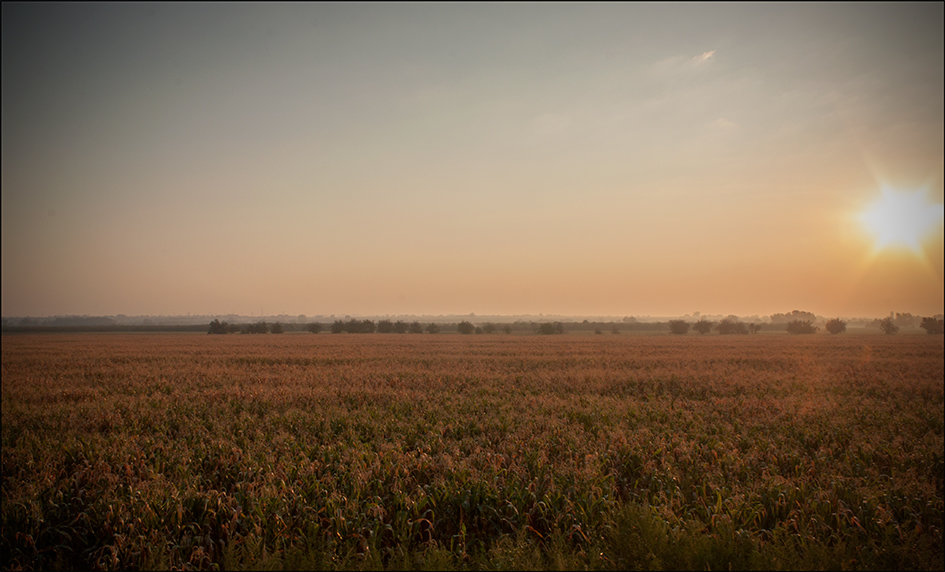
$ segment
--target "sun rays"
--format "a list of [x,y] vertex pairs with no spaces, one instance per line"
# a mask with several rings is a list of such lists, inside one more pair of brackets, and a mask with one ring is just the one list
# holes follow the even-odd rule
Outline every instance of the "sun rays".
[[900,191],[884,187],[880,195],[861,212],[858,218],[860,222],[873,238],[873,255],[888,250],[907,250],[919,256],[923,256],[923,242],[941,227],[945,210],[942,203],[933,204],[928,199],[924,190]]

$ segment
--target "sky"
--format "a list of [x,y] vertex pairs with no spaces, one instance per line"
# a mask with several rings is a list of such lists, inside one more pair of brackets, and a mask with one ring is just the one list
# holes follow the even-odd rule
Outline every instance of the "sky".
[[763,315],[799,309],[829,316],[883,316],[892,311],[929,315],[943,312],[943,3],[686,4],[682,3],[67,3],[2,3],[2,312],[4,316],[191,314],[296,315],[519,314],[680,316],[688,313]]

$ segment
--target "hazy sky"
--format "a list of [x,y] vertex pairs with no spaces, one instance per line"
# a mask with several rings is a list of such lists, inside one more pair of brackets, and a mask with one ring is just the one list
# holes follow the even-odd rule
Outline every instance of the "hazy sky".
[[[71,314],[336,314],[543,313],[608,315],[765,314],[801,309],[825,315],[874,316],[896,311],[926,314],[943,312],[943,3],[683,4],[592,3],[351,4],[20,4],[2,3],[2,315],[7,316]],[[889,196],[911,196],[919,211],[884,207],[878,217],[900,230],[919,219],[932,221],[916,246],[880,240],[859,218],[885,190]]]

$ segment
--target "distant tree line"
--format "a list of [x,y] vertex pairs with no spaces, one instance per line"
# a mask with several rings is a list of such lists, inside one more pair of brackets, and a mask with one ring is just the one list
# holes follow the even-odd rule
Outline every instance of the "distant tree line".
[[209,323],[208,334],[225,334],[238,332],[242,334],[265,334],[269,333],[278,334],[284,333],[284,328],[281,323],[277,322],[270,324],[264,321],[240,325],[232,324],[215,319]]
[[402,321],[391,322],[390,320],[381,320],[377,322],[376,331],[379,333],[423,333],[424,329],[422,325],[418,322],[409,323]]
[[353,319],[345,321],[339,320],[334,321],[330,328],[331,333],[335,334],[342,333],[374,333],[376,330],[376,324],[370,320],[360,320]]
[[239,330],[238,326],[229,324],[225,321],[220,321],[216,319],[210,322],[208,334],[223,334],[232,333]]
[[553,322],[551,323],[541,323],[538,327],[537,332],[542,335],[564,334],[564,330],[563,326],[561,322]]
[[[461,334],[493,334],[501,331],[507,334],[513,333],[511,324],[498,325],[489,321],[479,326],[465,320],[455,324],[438,324],[432,322],[424,325],[417,321],[412,322],[384,320],[374,321],[367,319],[335,320],[329,327],[330,333],[363,333],[434,334],[441,333],[445,327],[447,331],[455,331]],[[215,319],[210,323],[208,334],[222,334],[238,332],[247,333],[282,333],[286,329],[279,323],[270,325],[265,322],[260,322],[239,326]],[[564,329],[560,321],[549,324],[531,324],[529,328],[540,333],[563,333]],[[304,328],[307,332],[318,333],[324,329],[321,323],[308,323]]]
[[[486,322],[480,326],[476,326],[468,321],[462,321],[457,324],[457,332],[463,334],[493,334],[500,330],[499,326],[491,322]],[[508,324],[506,324],[501,327],[502,332],[508,334],[512,333],[512,327]]]
[[[282,333],[286,331],[306,331],[317,334],[327,328],[331,333],[360,333],[435,334],[443,332],[456,332],[462,334],[529,333],[543,335],[564,334],[566,324],[571,332],[587,331],[602,334],[607,328],[614,334],[637,331],[642,332],[666,330],[675,335],[686,335],[693,331],[701,335],[715,332],[721,335],[751,335],[764,330],[785,332],[795,335],[816,333],[819,329],[811,313],[797,310],[790,313],[774,314],[770,323],[762,324],[741,321],[737,316],[731,315],[717,322],[703,318],[693,322],[677,318],[666,322],[643,322],[625,319],[621,322],[549,322],[519,321],[503,324],[488,322],[477,324],[464,320],[457,323],[429,323],[425,325],[418,321],[353,319],[337,320],[330,324],[313,322],[306,324],[298,323],[285,325],[279,322],[269,323],[262,321],[245,324],[234,324],[215,319],[209,323],[208,334],[242,333],[247,334]],[[898,334],[902,328],[917,324],[929,334],[943,334],[943,319],[938,316],[918,318],[909,314],[897,314],[862,325],[877,328],[887,335]],[[832,335],[843,334],[847,329],[847,322],[835,317],[824,324],[825,331]]]
[[371,320],[364,320],[350,319],[346,321],[337,320],[331,324],[330,329],[331,333],[378,333],[421,334],[425,332],[431,334],[440,333],[440,326],[434,323],[429,323],[424,327],[420,322],[416,321],[409,323],[402,321],[393,322],[389,320],[380,320],[376,323]]
[[753,323],[746,323],[739,320],[735,316],[730,316],[717,323],[704,319],[702,319],[692,324],[684,320],[671,320],[667,323],[671,334],[684,335],[689,332],[690,327],[701,335],[706,335],[714,329],[721,335],[744,334],[755,334],[761,331],[761,325]]

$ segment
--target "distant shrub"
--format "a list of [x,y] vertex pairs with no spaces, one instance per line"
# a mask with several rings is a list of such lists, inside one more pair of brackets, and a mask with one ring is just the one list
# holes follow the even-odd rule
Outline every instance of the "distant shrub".
[[228,333],[229,329],[228,323],[224,321],[222,322],[216,319],[209,323],[209,327],[208,334],[224,334]]
[[883,333],[887,335],[893,335],[898,333],[900,328],[896,325],[894,321],[891,317],[887,317],[880,321],[879,326]]
[[829,333],[834,335],[842,333],[846,331],[846,323],[838,318],[829,320],[826,324],[825,328]]
[[432,334],[436,334],[440,332],[440,327],[435,323],[431,323],[426,326],[426,332]]
[[922,317],[921,326],[930,335],[941,334],[945,333],[945,321],[942,319],[937,319],[933,317]]
[[322,325],[318,323],[311,323],[307,324],[306,329],[308,331],[315,334],[319,333],[322,329]]
[[811,321],[801,320],[793,320],[786,325],[786,331],[791,334],[812,334],[817,331],[817,327],[813,325]]
[[714,327],[714,323],[705,319],[701,319],[692,326],[695,331],[702,335],[708,334],[712,329]]
[[277,322],[273,324],[272,324],[270,328],[270,332],[274,334],[280,334],[284,333],[284,329],[281,323]]
[[669,320],[669,326],[671,334],[683,335],[687,334],[691,326],[687,321],[681,320]]
[[423,333],[423,327],[419,322],[415,321],[409,325],[408,333],[414,334],[418,334]]
[[457,326],[457,331],[461,334],[472,334],[475,330],[475,326],[471,322],[465,321],[461,321]]
[[748,334],[748,328],[745,323],[729,319],[725,319],[716,326],[716,328],[720,334]]

